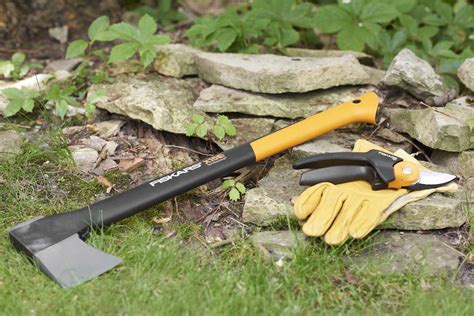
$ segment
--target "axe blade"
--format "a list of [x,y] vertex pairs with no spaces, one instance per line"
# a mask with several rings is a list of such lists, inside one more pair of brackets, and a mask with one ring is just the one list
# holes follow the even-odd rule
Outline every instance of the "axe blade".
[[[105,253],[89,245],[79,238],[79,234],[76,233],[43,249],[31,253],[30,257],[40,270],[64,288],[69,288],[74,287],[94,278],[110,270],[122,262],[121,258]],[[10,233],[23,228],[25,228],[44,217],[36,217],[9,229]]]

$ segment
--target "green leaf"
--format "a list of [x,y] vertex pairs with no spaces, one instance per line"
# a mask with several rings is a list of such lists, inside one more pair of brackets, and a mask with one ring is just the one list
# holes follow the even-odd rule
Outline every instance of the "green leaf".
[[401,13],[407,13],[411,11],[416,6],[417,2],[417,0],[398,0],[394,1],[390,0],[386,2],[388,2],[392,3],[395,8]]
[[124,43],[117,45],[112,48],[111,53],[109,59],[109,63],[111,63],[126,60],[132,57],[136,52],[139,46],[139,44],[134,42],[127,42],[129,43]]
[[24,65],[22,65],[19,70],[19,77],[21,78],[25,76],[29,71],[30,70],[30,66],[26,64]]
[[199,137],[203,138],[207,135],[208,129],[208,127],[206,123],[205,122],[201,124],[196,128],[196,135]]
[[130,24],[125,22],[121,22],[111,26],[110,29],[115,33],[117,37],[123,40],[131,42],[137,41],[139,37],[139,33],[137,29]]
[[228,179],[224,181],[223,182],[221,186],[223,189],[226,189],[234,186],[236,181],[233,179]]
[[150,16],[150,15],[146,14],[140,18],[138,26],[140,33],[146,37],[149,37],[154,34],[157,30],[158,26],[154,19]]
[[6,106],[4,110],[4,113],[5,117],[9,117],[14,115],[20,111],[22,107],[23,102],[20,100],[16,99],[9,102]]
[[89,118],[93,116],[96,110],[96,106],[94,104],[88,102],[84,104],[86,105],[85,106],[86,116],[89,117]]
[[230,136],[235,136],[236,134],[236,129],[233,124],[229,123],[231,124],[227,124],[223,125],[224,129],[225,129],[225,133]]
[[107,30],[110,24],[109,18],[106,16],[102,16],[97,18],[91,23],[91,24],[88,29],[88,36],[91,41],[93,41],[97,40],[99,35]]
[[201,124],[204,122],[204,116],[197,114],[193,114],[191,118],[192,121],[196,123]]
[[416,34],[418,30],[418,21],[411,16],[407,15],[401,15],[399,18],[400,22],[403,27],[407,29],[408,32],[412,34]]
[[166,35],[155,35],[148,39],[147,43],[153,45],[164,45],[170,43],[171,41],[170,37]]
[[234,29],[227,27],[216,31],[214,35],[214,40],[216,40],[219,51],[224,52],[232,45],[237,37],[237,33]]
[[17,52],[13,54],[11,58],[11,62],[16,66],[19,66],[21,64],[25,61],[26,55],[22,52]]
[[217,119],[217,122],[223,125],[229,124],[233,124],[232,123],[229,118],[225,115],[219,115]]
[[350,50],[361,51],[364,49],[366,37],[368,36],[367,30],[361,27],[352,27],[350,28],[345,28],[340,32],[338,33],[337,38],[337,44],[340,50]]
[[238,201],[240,198],[240,192],[234,187],[229,191],[228,195],[230,200],[234,202]]
[[22,90],[15,88],[6,88],[1,91],[5,97],[11,100],[16,99],[22,99],[23,97],[23,90]]
[[198,126],[198,124],[196,123],[191,123],[187,125],[185,130],[186,134],[186,136],[190,137],[193,136],[196,131],[196,130]]
[[139,50],[140,60],[144,68],[148,67],[155,59],[156,57],[156,49],[152,46],[150,47],[140,48]]
[[95,35],[94,40],[97,41],[104,41],[102,42],[112,41],[118,38],[120,36],[114,31],[110,30],[106,30]]
[[237,182],[235,185],[235,186],[240,192],[240,193],[244,194],[246,193],[246,189],[244,185],[240,182]]
[[320,8],[320,9],[315,15],[315,23],[316,27],[320,29],[321,32],[326,33],[334,33],[339,31],[346,26],[351,25],[352,19],[351,15],[346,11],[342,9],[336,5],[328,5]]
[[421,38],[430,38],[434,36],[438,33],[439,29],[437,27],[433,26],[425,26],[418,29],[417,35]]
[[35,102],[33,99],[25,99],[22,105],[22,109],[27,112],[32,112],[33,108],[34,108]]
[[10,61],[0,61],[0,74],[2,74],[5,78],[9,78],[15,68],[12,62]]
[[383,23],[387,23],[395,19],[398,15],[398,11],[392,6],[385,3],[377,2],[373,1],[369,2],[364,6],[360,16],[360,19],[364,22]]
[[75,57],[83,55],[85,50],[88,46],[88,42],[87,42],[83,40],[76,40],[72,42],[71,42],[68,47],[66,53],[66,59]]
[[217,125],[217,124],[213,126],[213,134],[220,140],[222,140],[225,136],[225,131],[224,129],[221,125]]
[[64,100],[60,100],[55,103],[56,105],[55,109],[57,114],[62,118],[60,119],[64,119],[64,118],[67,113],[68,109],[68,105],[66,101]]

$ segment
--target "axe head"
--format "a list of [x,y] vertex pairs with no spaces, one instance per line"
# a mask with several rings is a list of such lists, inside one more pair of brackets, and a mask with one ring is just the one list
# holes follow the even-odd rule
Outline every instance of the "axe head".
[[35,263],[37,267],[52,279],[65,288],[73,287],[94,278],[111,269],[122,262],[122,259],[105,253],[85,243],[81,238],[81,236],[84,240],[89,230],[86,223],[73,223],[73,218],[68,218],[66,214],[59,214],[45,217],[37,217],[25,222],[19,224],[9,229],[9,236],[16,249],[23,252]]

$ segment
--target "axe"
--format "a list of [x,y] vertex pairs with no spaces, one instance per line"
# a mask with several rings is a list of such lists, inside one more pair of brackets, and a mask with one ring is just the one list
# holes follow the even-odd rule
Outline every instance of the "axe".
[[361,122],[376,124],[377,120],[378,98],[374,92],[369,92],[353,100],[334,107],[249,143],[241,145],[189,166],[77,210],[31,219],[9,229],[9,237],[14,247],[25,254],[47,275],[65,288],[74,287],[111,269],[123,261],[119,258],[105,253],[89,245],[85,242],[91,230],[105,227],[131,216],[156,204],[181,194],[217,178],[225,176],[238,169],[250,165],[338,128],[352,123]]

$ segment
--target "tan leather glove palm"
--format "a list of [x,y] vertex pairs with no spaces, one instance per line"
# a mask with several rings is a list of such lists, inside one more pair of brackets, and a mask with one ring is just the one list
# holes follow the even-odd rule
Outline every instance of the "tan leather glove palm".
[[[422,199],[434,192],[451,192],[457,190],[457,185],[453,183],[434,189],[409,192],[405,189],[388,189],[373,191],[369,183],[362,181],[355,181],[336,185],[327,182],[318,184],[307,189],[297,198],[294,207],[294,213],[298,219],[307,220],[302,229],[306,235],[315,237],[322,236],[327,243],[332,245],[341,244],[350,237],[357,238],[363,238],[374,229],[377,225],[386,220],[389,215],[411,202]],[[366,152],[372,149],[376,149],[388,152],[388,151],[365,140],[358,140],[354,147],[354,152]],[[395,155],[419,164],[415,159],[401,149]]]

